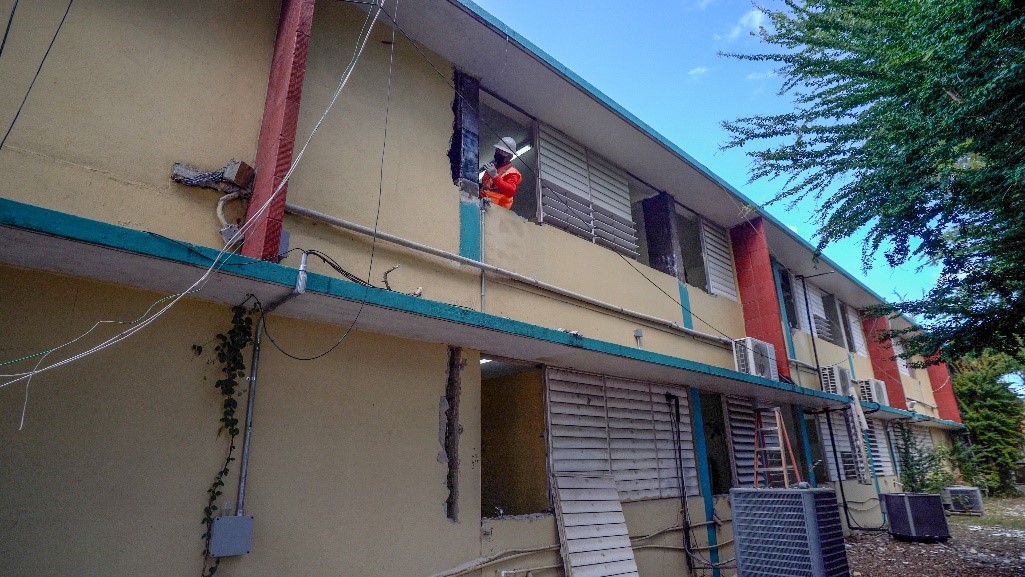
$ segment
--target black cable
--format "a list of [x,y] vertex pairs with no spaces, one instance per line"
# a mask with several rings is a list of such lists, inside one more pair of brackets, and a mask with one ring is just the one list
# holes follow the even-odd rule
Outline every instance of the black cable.
[[[198,256],[213,262],[215,258],[207,255],[187,243],[178,240],[161,234],[150,231],[142,231],[147,234],[155,236],[178,245],[192,253]],[[226,266],[244,267],[259,264],[264,264],[267,262],[262,260],[253,260],[249,262],[241,263],[230,263],[225,261],[219,261],[217,265],[217,269]],[[279,256],[283,257],[297,250],[302,251],[303,249],[296,247],[289,250]],[[229,256],[233,255],[238,256],[238,253],[228,252]]]
[[12,25],[14,18],[19,2],[18,0],[15,0],[11,9],[5,28],[4,34],[2,40],[0,40],[0,58],[2,58],[3,51],[7,41]]
[[[64,24],[74,2],[74,0],[69,0],[66,10],[39,64],[31,82],[4,136],[0,141],[0,150],[5,144],[7,139],[11,133],[22,111],[34,85],[39,76],[43,66],[47,59]],[[8,30],[13,19],[14,12],[12,8],[11,18],[8,23]],[[4,41],[6,41],[7,34],[5,31]]]
[[312,250],[305,251],[307,254],[315,256],[350,281],[363,286],[374,286],[361,278],[346,270],[331,257],[317,250],[311,249]]

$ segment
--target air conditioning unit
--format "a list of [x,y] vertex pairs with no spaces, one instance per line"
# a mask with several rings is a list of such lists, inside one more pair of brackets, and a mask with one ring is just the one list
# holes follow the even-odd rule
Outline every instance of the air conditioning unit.
[[854,396],[853,386],[848,369],[835,365],[820,368],[820,377],[823,391],[844,396]]
[[779,380],[774,347],[772,344],[749,337],[741,339],[734,340],[733,344],[735,361],[737,371],[762,377],[773,380]]
[[775,577],[783,575],[801,575],[811,577],[845,577],[850,574],[839,510],[834,491],[830,489],[751,489],[735,488],[730,490],[738,577]]
[[857,381],[858,389],[862,400],[877,403],[881,405],[889,405],[887,389],[884,381],[877,379],[869,379]]
[[981,516],[984,512],[981,489],[970,486],[952,486],[944,489],[942,493],[944,505],[952,512],[977,514]]
[[881,494],[890,528],[890,534],[900,540],[923,542],[946,541],[950,535],[941,496],[937,494],[911,493],[897,493],[895,494]]

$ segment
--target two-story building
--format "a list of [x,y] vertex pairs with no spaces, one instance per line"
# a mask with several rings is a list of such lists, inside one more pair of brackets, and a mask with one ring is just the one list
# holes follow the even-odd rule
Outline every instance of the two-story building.
[[[17,4],[0,62],[0,175],[0,361],[4,367],[0,391],[0,565],[5,575],[179,575],[202,571],[207,491],[226,462],[216,338],[231,327],[231,306],[259,302],[267,315],[254,322],[260,350],[246,349],[246,384],[236,396],[243,419],[215,514],[239,512],[255,518],[247,555],[225,557],[216,572],[228,575],[524,576],[548,574],[656,576],[734,574],[729,488],[779,483],[756,454],[775,452],[787,460],[787,481],[835,487],[846,526],[880,527],[879,492],[899,492],[893,448],[896,426],[909,426],[924,444],[946,445],[960,421],[946,368],[912,369],[876,336],[890,321],[860,314],[882,299],[677,146],[468,0],[403,0],[393,3],[292,0],[278,2],[47,0]],[[523,177],[511,209],[481,205],[477,178],[502,136],[517,141],[515,165]],[[255,178],[217,170],[234,157],[256,168]],[[779,419],[787,435],[756,431]]]

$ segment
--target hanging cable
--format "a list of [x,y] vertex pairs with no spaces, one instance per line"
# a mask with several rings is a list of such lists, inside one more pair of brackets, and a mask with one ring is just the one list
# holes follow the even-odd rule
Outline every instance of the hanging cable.
[[[392,27],[390,45],[383,142],[379,164],[379,187],[373,237],[366,281],[346,271],[331,258],[318,251],[311,250],[307,252],[318,257],[345,277],[363,286],[364,292],[357,312],[353,319],[335,343],[321,353],[310,356],[300,356],[284,350],[270,334],[268,326],[263,315],[261,317],[264,332],[274,347],[280,352],[293,360],[302,361],[312,361],[323,357],[332,352],[346,340],[360,318],[366,306],[370,288],[376,288],[370,281],[372,273],[378,238],[377,234],[381,213],[381,207],[383,194],[384,170],[388,139],[388,132],[392,94],[394,62],[395,36],[396,25]],[[391,16],[394,22],[397,17],[399,2],[395,2],[395,16]],[[383,0],[377,14],[383,11]]]
[[15,14],[19,4],[19,0],[14,0],[5,28],[3,37],[0,41],[0,58],[2,58],[3,52],[11,29]]
[[[4,146],[16,123],[19,118],[21,113],[32,90],[66,20],[74,1],[70,0],[58,26],[54,33],[19,106],[6,132],[0,142],[0,150]],[[0,44],[0,53],[2,49],[6,42],[18,3],[15,2],[6,26],[2,44]]]
[[[134,326],[90,348],[58,362],[35,369],[29,372],[1,376],[12,379],[0,384],[0,389],[20,381],[30,378],[36,374],[58,368],[105,349],[126,339],[145,328],[169,310],[183,298],[188,295],[200,292],[214,272],[219,270],[222,257],[230,253],[229,248],[239,239],[243,237],[268,209],[271,204],[284,187],[301,160],[314,136],[332,109],[338,97],[346,85],[365,47],[372,28],[382,10],[383,1],[367,14],[352,57],[340,80],[339,84],[328,105],[304,142],[281,181],[266,201],[239,229],[214,258],[211,264],[199,278],[184,291],[159,299],[147,310],[147,314],[158,304],[171,298],[170,302],[148,317],[140,318]],[[94,329],[90,329],[86,333],[54,349],[59,349],[71,344],[82,338]],[[56,39],[56,33],[49,46],[51,47]],[[69,12],[74,0],[70,1],[68,7]],[[66,10],[61,26],[67,17]]]

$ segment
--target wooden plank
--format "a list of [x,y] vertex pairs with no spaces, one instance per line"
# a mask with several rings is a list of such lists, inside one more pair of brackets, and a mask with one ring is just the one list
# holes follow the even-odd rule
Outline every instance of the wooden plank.
[[[583,513],[563,514],[563,523],[567,526],[600,525],[626,524],[622,512],[606,512],[604,513]],[[617,503],[619,497],[617,493]]]
[[614,482],[607,486],[599,488],[588,488],[584,489],[568,488],[559,488],[559,496],[561,501],[618,501],[618,495]]
[[633,551],[629,546],[619,548],[598,550],[576,553],[572,553],[569,555],[571,563],[576,567],[599,564],[607,564],[624,561],[633,560]]
[[579,513],[603,513],[619,511],[621,507],[618,503],[611,501],[563,501],[561,504],[563,512],[568,514]]
[[582,567],[573,567],[571,577],[612,577],[622,575],[633,575],[638,572],[634,560],[595,565],[590,565]]
[[592,551],[604,549],[609,549],[629,547],[631,543],[628,535],[615,535],[611,536],[571,539],[567,541],[567,547],[570,553],[576,553]]
[[623,536],[628,536],[628,531],[624,523],[623,525],[597,525],[564,527],[565,534],[568,540],[574,540],[590,538],[607,537],[620,535]]

